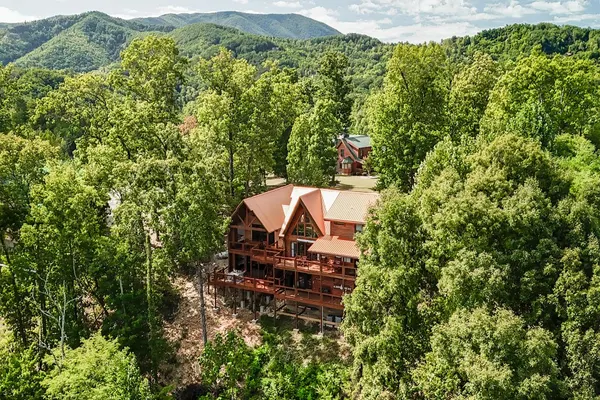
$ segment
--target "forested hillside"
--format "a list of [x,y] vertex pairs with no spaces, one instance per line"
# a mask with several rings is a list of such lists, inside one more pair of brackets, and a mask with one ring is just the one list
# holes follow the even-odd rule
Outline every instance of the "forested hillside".
[[443,45],[448,49],[452,59],[460,59],[466,56],[471,56],[478,51],[484,52],[501,61],[514,60],[524,55],[529,54],[534,47],[540,46],[542,51],[547,54],[568,54],[583,58],[591,58],[596,59],[600,58],[600,30],[573,26],[560,26],[548,23],[542,23],[537,25],[517,24],[483,31],[473,36],[459,37],[454,37],[443,41]]
[[[361,35],[343,35],[307,40],[266,38],[211,24],[193,24],[167,32],[151,32],[92,13],[79,20],[66,19],[50,42],[65,37],[95,46],[87,65],[111,60],[111,67],[84,72],[34,68],[23,64],[0,66],[0,399],[251,399],[476,400],[591,399],[600,398],[600,66],[596,56],[596,31],[546,25],[508,27],[438,44],[391,46]],[[377,176],[381,197],[356,237],[361,250],[355,289],[344,297],[345,314],[340,330],[317,335],[310,323],[294,331],[288,319],[265,316],[236,330],[220,322],[219,315],[232,316],[228,298],[205,287],[215,254],[223,251],[231,214],[243,198],[265,192],[269,175],[300,185],[330,187],[338,159],[335,143],[340,132],[368,133],[373,148],[365,162]],[[15,54],[50,34],[24,30]],[[196,327],[176,325],[181,319],[198,321]],[[220,308],[207,312],[208,295]],[[246,342],[250,325],[257,339]]]
[[326,36],[339,35],[340,32],[325,24],[298,14],[254,14],[230,11],[229,12],[174,14],[169,14],[158,17],[139,18],[132,20],[147,25],[180,27],[197,23],[209,23],[238,29],[243,32],[259,35],[283,38],[306,39]]

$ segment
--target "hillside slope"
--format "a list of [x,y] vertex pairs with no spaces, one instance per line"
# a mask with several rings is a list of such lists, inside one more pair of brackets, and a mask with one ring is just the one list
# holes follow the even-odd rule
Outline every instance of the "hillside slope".
[[471,55],[477,51],[484,52],[501,61],[515,60],[530,53],[537,46],[546,54],[569,54],[584,58],[600,59],[600,30],[567,25],[561,26],[549,23],[541,23],[536,25],[524,24],[515,24],[483,31],[473,36],[455,37],[444,40],[443,43],[452,59],[457,60]]
[[28,53],[15,60],[16,64],[29,67],[33,66],[54,69],[69,69],[79,72],[94,70],[118,60],[120,52],[133,37],[142,32],[151,30],[151,28],[137,23],[123,20],[99,13],[89,13],[84,15],[75,23],[60,32]]
[[285,38],[306,39],[341,34],[337,30],[323,23],[298,14],[251,14],[239,12],[229,11],[227,12],[183,14],[169,14],[158,17],[140,18],[132,20],[146,25],[180,27],[197,23],[209,23],[238,29],[243,32],[258,35]]

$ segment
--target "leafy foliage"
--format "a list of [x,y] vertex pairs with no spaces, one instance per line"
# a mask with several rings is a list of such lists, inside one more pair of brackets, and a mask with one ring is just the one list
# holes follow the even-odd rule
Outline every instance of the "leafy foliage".
[[152,399],[148,383],[140,374],[133,356],[126,351],[120,350],[116,341],[108,341],[100,335],[96,334],[83,342],[81,346],[76,349],[68,349],[63,361],[49,372],[43,383],[46,388],[46,394],[49,399],[76,399],[95,400],[106,399],[141,400]]
[[[326,339],[314,339],[308,333],[296,344],[289,334],[280,331],[276,337],[263,331],[264,344],[254,349],[248,347],[237,333],[230,331],[223,335],[218,335],[204,350],[200,360],[202,371],[202,384],[209,388],[209,393],[200,399],[265,399],[269,400],[282,399],[286,400],[299,399],[305,400],[316,399],[338,400],[347,398],[346,386],[349,378],[346,366],[337,359],[337,355],[332,354],[333,360],[320,359],[315,354],[331,343]],[[306,351],[312,347],[312,354],[306,359]],[[323,352],[329,352],[332,348],[326,348]]]

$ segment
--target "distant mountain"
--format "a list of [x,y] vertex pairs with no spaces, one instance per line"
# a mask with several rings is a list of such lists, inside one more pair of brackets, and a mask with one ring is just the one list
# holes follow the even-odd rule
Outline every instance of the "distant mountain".
[[[117,18],[98,12],[90,12],[77,15],[57,16],[41,20],[17,24],[0,23],[0,64],[12,62],[27,67],[32,66],[53,69],[68,69],[78,72],[94,70],[117,61],[120,53],[134,37],[150,33],[171,34],[187,56],[214,54],[221,45],[229,48],[237,54],[262,53],[279,47],[271,40],[277,38],[301,39],[341,35],[338,31],[324,24],[303,16],[292,14],[270,14],[266,15],[225,12],[210,14],[170,14],[159,17],[128,20]],[[255,59],[265,59],[258,55]]]
[[11,61],[24,66],[34,66],[55,69],[71,69],[75,71],[89,71],[108,64],[117,60],[120,52],[133,37],[142,33],[159,30],[168,31],[172,29],[167,27],[147,26],[137,22],[118,19],[96,11],[82,14],[70,16],[58,16],[22,24],[5,24],[0,27],[0,63],[5,64]]
[[252,14],[232,11],[230,12],[202,13],[184,14],[167,14],[159,17],[139,18],[132,20],[145,25],[173,27],[177,28],[196,23],[210,23],[238,29],[243,32],[258,35],[283,38],[305,39],[342,34],[328,25],[298,14]]

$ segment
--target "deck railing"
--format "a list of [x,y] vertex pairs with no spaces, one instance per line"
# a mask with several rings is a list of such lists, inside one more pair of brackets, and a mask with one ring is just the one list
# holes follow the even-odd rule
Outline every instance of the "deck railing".
[[333,294],[316,291],[308,289],[303,289],[295,287],[290,287],[283,285],[280,279],[275,279],[275,296],[278,297],[300,302],[305,302],[325,304],[338,307],[341,307],[341,296],[333,295]]
[[230,241],[229,244],[229,249],[241,251],[250,253],[254,247],[255,247],[260,243],[252,242],[248,242],[246,241],[242,242],[238,242]]
[[265,248],[261,249],[261,248],[254,247],[251,251],[251,256],[256,259],[260,261],[264,261],[272,264],[275,262],[275,258],[283,253],[283,249],[274,248],[274,247]]
[[249,290],[270,291],[274,290],[274,279],[264,278],[258,278],[248,277],[227,272],[225,268],[224,268],[213,271],[209,276],[209,283],[214,285],[233,286]]
[[277,268],[297,271],[305,273],[327,275],[338,277],[342,279],[355,278],[356,274],[356,267],[354,264],[341,262],[323,262],[295,257],[275,256],[275,260],[274,262]]

